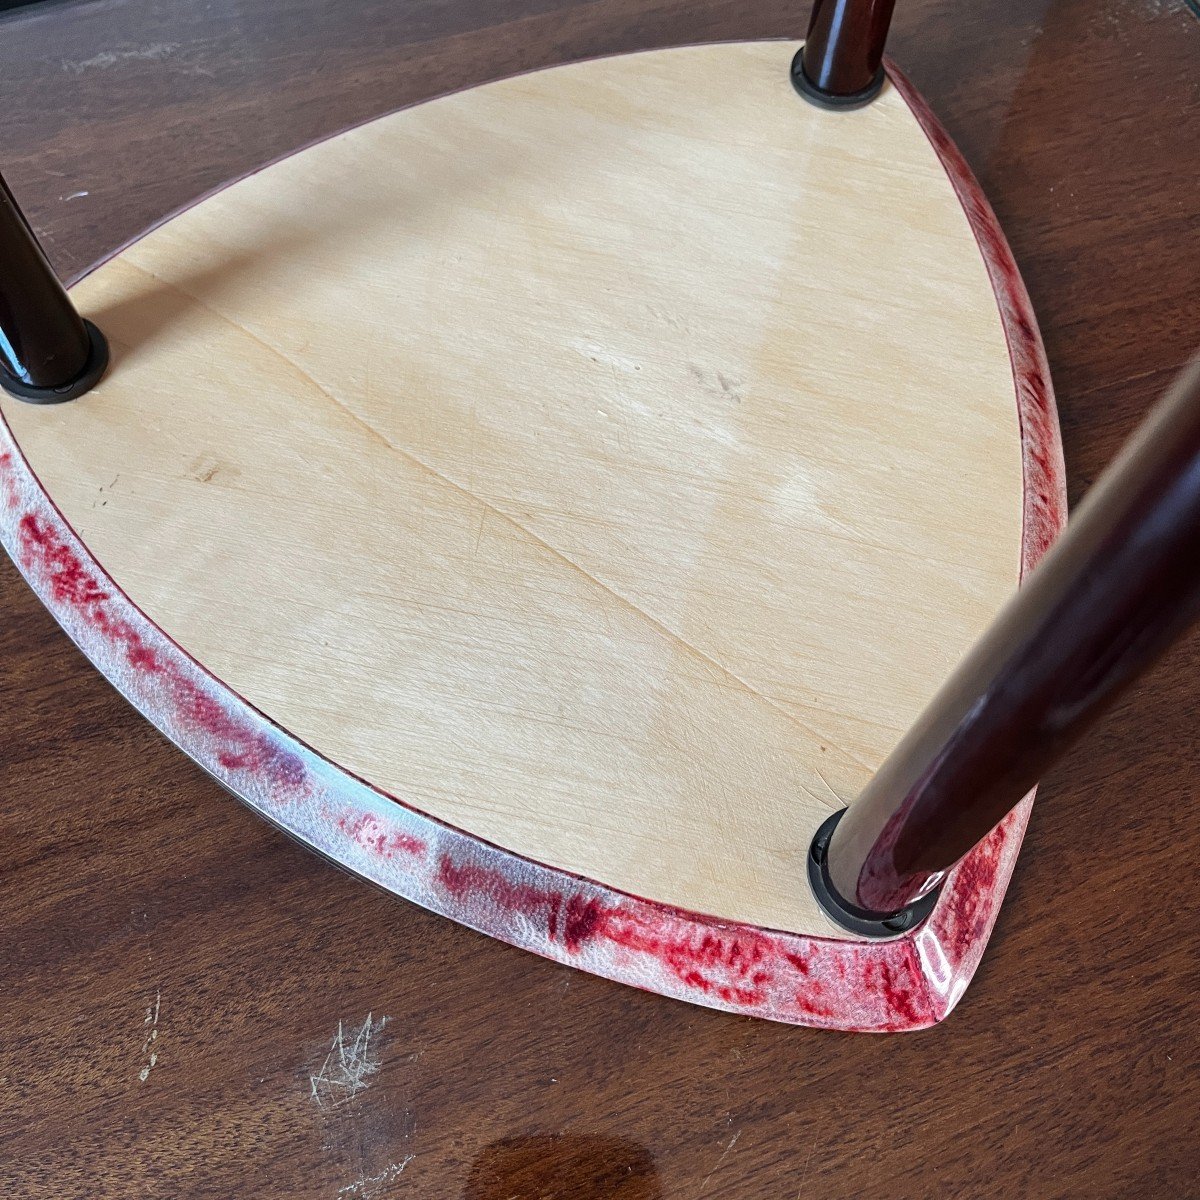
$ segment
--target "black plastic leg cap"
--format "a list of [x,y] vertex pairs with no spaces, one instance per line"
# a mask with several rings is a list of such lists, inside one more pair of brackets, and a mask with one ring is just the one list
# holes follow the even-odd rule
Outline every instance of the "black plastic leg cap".
[[807,860],[809,883],[820,907],[840,926],[855,934],[872,939],[894,938],[916,928],[929,916],[940,894],[940,886],[894,914],[878,914],[862,909],[843,899],[834,887],[828,873],[827,852],[834,830],[847,809],[842,809],[829,817],[819,828],[811,844]]
[[36,387],[12,378],[6,371],[0,371],[0,386],[10,394],[26,402],[45,405],[65,402],[76,398],[91,389],[103,376],[109,364],[110,353],[107,341],[99,329],[91,322],[85,319],[84,324],[90,340],[90,353],[82,371],[73,379],[57,387]]
[[881,91],[886,77],[882,65],[867,87],[857,92],[839,95],[819,88],[809,77],[803,68],[803,49],[795,55],[791,65],[790,77],[795,90],[808,101],[820,107],[837,111],[848,111],[864,107],[876,98]]

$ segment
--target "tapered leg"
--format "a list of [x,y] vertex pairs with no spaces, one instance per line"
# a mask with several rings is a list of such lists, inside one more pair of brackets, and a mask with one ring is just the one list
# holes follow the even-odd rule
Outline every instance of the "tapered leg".
[[79,316],[2,177],[0,177],[0,386],[15,396],[37,403],[56,403],[78,396],[95,384],[103,373],[108,360],[107,345],[98,330]]

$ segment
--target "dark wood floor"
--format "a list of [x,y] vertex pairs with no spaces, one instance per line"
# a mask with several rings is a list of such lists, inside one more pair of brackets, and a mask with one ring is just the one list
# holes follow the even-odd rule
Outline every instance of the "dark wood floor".
[[[4,560],[0,573],[0,1186],[18,1197],[570,1198],[1125,1197],[1200,1196],[1200,915],[1194,889],[1200,846],[1200,639],[1183,644],[1044,785],[1008,901],[973,989],[943,1027],[896,1038],[819,1034],[696,1010],[539,961],[392,899],[332,869],[252,817],[153,732],[84,662]],[[63,274],[77,273],[147,225],[215,184],[323,134],[450,88],[601,52],[703,40],[801,34],[808,6],[632,0],[102,0],[49,3],[0,16],[0,163]],[[1200,338],[1200,22],[1180,0],[901,0],[891,48],[960,144],[999,212],[1039,312],[1061,407],[1072,500],[1082,493]],[[371,1033],[364,1057],[379,1067],[353,1100],[319,1079],[341,1022],[345,1040]]]

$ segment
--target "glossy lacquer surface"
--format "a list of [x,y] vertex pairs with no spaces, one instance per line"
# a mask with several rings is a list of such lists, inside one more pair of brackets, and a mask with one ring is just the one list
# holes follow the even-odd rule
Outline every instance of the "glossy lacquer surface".
[[[3,663],[3,911],[6,1013],[3,1180],[19,1195],[269,1195],[430,1195],[479,1198],[555,1188],[563,1197],[822,1194],[836,1196],[1187,1194],[1195,1182],[1197,932],[1187,902],[1197,837],[1185,818],[1197,759],[1189,689],[1198,670],[1192,641],[1115,710],[1104,730],[1048,778],[982,973],[952,1018],[918,1038],[839,1037],[695,1010],[536,960],[364,887],[291,846],[166,744],[75,652],[13,568],[3,564]],[[581,55],[696,39],[798,35],[806,18],[791,6],[445,6],[113,6],[63,6],[4,20],[9,106],[7,176],[64,275],[78,272],[195,195],[306,141],[435,92]],[[1200,303],[1185,164],[1197,156],[1192,83],[1197,30],[1183,4],[944,5],[913,0],[898,8],[890,48],[953,134],[999,213],[1033,297],[1056,379],[1073,497],[1092,481],[1191,350],[1190,317]],[[320,1083],[341,1021],[349,1061],[368,1016],[363,1087]]]
[[866,91],[876,79],[881,65],[895,0],[815,0],[803,52],[804,73],[815,87],[834,96],[847,96]]
[[70,382],[84,369],[91,348],[84,325],[38,245],[7,184],[0,178],[0,308],[0,379],[37,388],[53,388]]

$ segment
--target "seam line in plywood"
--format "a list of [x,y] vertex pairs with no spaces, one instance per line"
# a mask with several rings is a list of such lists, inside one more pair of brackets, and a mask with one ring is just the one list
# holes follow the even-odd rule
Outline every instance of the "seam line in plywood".
[[[696,658],[715,668],[724,676],[793,725],[820,740],[820,734],[722,663],[700,649],[656,617],[600,579],[510,515],[401,446],[397,445],[305,371],[287,355],[179,285],[163,278],[134,262],[126,255],[122,259],[138,273],[184,296],[220,321],[234,328],[285,364],[348,418],[391,452],[411,463],[443,484],[453,489],[515,530],[526,539],[583,577],[592,585],[611,597]],[[819,802],[832,809],[828,801]]]

